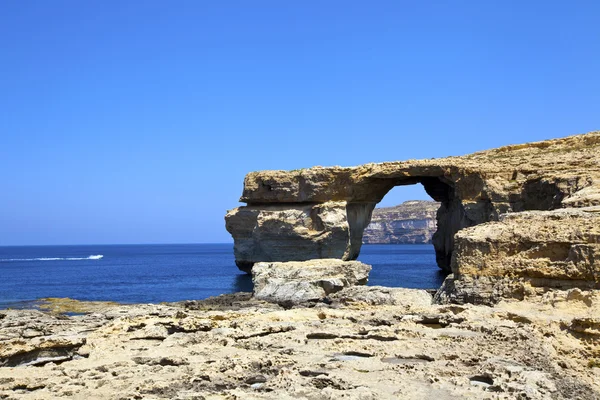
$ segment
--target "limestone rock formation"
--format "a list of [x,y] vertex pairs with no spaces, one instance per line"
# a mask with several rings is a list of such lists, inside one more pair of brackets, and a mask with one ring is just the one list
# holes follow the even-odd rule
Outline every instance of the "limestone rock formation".
[[371,221],[363,232],[363,244],[412,244],[431,243],[432,237],[436,229],[436,214],[441,204],[432,201],[412,200],[393,207],[375,208],[372,214]]
[[364,229],[369,223],[376,203],[394,186],[420,183],[433,199],[441,203],[436,215],[437,229],[432,239],[439,267],[452,272],[434,299],[441,302],[494,304],[504,298],[524,299],[531,295],[540,295],[552,288],[589,290],[599,290],[600,258],[597,209],[600,203],[600,131],[559,139],[505,147],[460,157],[364,165],[352,168],[320,167],[296,171],[264,171],[246,175],[242,200],[249,205],[230,211],[226,217],[226,226],[234,238],[236,262],[240,268],[250,271],[254,262],[301,260],[332,257],[347,260],[355,259],[359,252]]
[[431,305],[428,292],[408,289],[382,289],[357,286],[335,293],[333,303],[285,310],[276,305],[258,301],[242,294],[176,304],[94,305],[94,313],[75,316],[53,315],[31,310],[0,310],[0,399],[47,400],[66,398],[119,400],[132,399],[283,399],[413,400],[430,399],[467,399],[594,400],[600,398],[600,319],[597,312],[600,302],[598,293],[576,289],[559,292],[551,290],[534,301],[504,301],[493,307],[477,305]]
[[346,260],[355,259],[357,255],[349,255],[347,243],[350,233],[345,202],[330,201],[316,204],[296,204],[268,206],[249,206],[237,208],[228,212],[226,217],[228,230],[235,233],[236,238],[234,250],[238,267],[242,270],[249,273],[255,261],[302,261],[323,258],[334,258]]
[[357,261],[344,261],[337,259],[318,259],[301,262],[263,262],[255,264],[252,270],[254,287],[254,297],[260,300],[264,300],[284,305],[290,305],[320,301],[328,295],[354,285],[366,285],[371,266]]
[[498,219],[502,213],[597,205],[600,191],[600,131],[540,142],[508,146],[460,157],[368,164],[356,167],[320,167],[291,171],[265,171],[249,173],[245,179],[241,200],[248,205],[227,212],[226,227],[234,238],[236,263],[242,270],[249,271],[254,263],[262,261],[298,261],[321,257],[353,260],[358,256],[362,242],[363,230],[370,223],[372,210],[391,188],[399,185],[422,184],[429,195],[441,204],[437,214],[437,229],[432,241],[435,248],[437,263],[443,269],[450,271],[455,234],[462,229]]
[[436,296],[439,302],[494,304],[504,298],[514,298],[523,299],[528,296],[539,295],[551,288],[566,290],[576,288],[585,290],[600,289],[600,206],[577,209],[561,209],[550,211],[532,211],[502,215],[498,222],[490,222],[462,230],[456,234],[455,256],[452,262],[453,275],[446,280]]

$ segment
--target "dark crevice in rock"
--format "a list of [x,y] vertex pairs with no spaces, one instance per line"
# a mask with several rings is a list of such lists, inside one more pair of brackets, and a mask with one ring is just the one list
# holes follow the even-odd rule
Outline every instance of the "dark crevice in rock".
[[313,332],[315,333],[310,333],[306,335],[307,340],[308,339],[335,339],[340,337],[340,335],[324,332]]
[[183,358],[171,357],[161,357],[157,358],[145,357],[133,357],[132,360],[137,364],[147,365],[174,366],[180,366],[189,364],[187,360]]
[[34,384],[30,385],[26,384],[19,384],[11,388],[14,391],[20,390],[24,390],[30,392],[31,392],[42,389],[46,387],[46,385],[42,384]]
[[361,357],[365,358],[369,358],[375,356],[372,354],[363,352],[355,351],[346,351],[348,352],[344,352],[343,355],[350,356]]
[[481,382],[489,385],[493,385],[494,384],[494,380],[490,377],[486,375],[475,375],[477,376],[472,376],[470,379],[470,381]]
[[315,377],[321,375],[329,376],[329,373],[325,371],[318,371],[306,370],[302,370],[298,372],[301,376],[310,377]]
[[449,202],[453,196],[453,189],[447,184],[438,179],[439,178],[425,177],[418,179],[423,186],[428,195],[433,199],[438,202],[445,203]]
[[316,377],[311,380],[312,385],[319,389],[331,388],[338,390],[348,390],[354,388],[355,386],[348,383],[339,379],[324,377]]
[[366,340],[389,341],[393,341],[400,340],[395,336],[387,336],[375,334],[359,335],[340,335],[332,333],[322,332],[314,332],[306,335],[306,339],[351,339]]
[[182,326],[166,324],[164,325],[166,328],[169,335],[176,333],[184,333],[203,332],[207,332],[211,330],[212,330],[212,326],[208,323],[203,325],[191,328],[182,327]]
[[56,363],[57,364],[62,362],[71,360],[78,355],[76,353],[82,344],[78,344],[73,346],[62,346],[40,349],[36,349],[31,351],[15,354],[1,361],[0,359],[0,366],[5,367],[30,366],[42,366],[50,362]]
[[239,269],[244,272],[251,275],[252,267],[254,264],[254,262],[250,262],[246,261],[235,260],[235,263],[238,268]]
[[542,179],[534,179],[536,180],[527,181],[524,185],[520,197],[522,210],[549,210],[556,209],[561,207],[561,203],[567,194],[561,188],[558,183],[549,181]]
[[234,339],[239,340],[248,339],[257,337],[261,337],[269,335],[274,334],[282,333],[291,331],[295,329],[293,326],[283,326],[281,327],[274,327],[267,330],[250,334],[238,336],[234,337]]

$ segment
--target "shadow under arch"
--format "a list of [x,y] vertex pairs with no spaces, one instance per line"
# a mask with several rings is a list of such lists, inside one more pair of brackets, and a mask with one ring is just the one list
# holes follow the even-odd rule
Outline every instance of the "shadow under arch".
[[248,274],[244,273],[242,274],[237,274],[234,280],[232,290],[234,292],[253,292],[253,285],[252,276]]

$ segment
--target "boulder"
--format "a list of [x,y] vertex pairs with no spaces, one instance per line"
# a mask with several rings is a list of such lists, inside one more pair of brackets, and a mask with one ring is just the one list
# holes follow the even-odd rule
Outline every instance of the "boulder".
[[300,262],[263,262],[255,264],[252,270],[254,287],[254,297],[258,299],[276,303],[286,306],[303,303],[320,301],[330,294],[337,292],[347,287],[357,285],[366,285],[371,266],[357,261],[344,261],[336,259],[317,259]]

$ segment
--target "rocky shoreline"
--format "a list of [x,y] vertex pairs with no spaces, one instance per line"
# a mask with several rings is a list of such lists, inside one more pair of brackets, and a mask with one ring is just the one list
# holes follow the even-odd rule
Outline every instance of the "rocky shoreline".
[[521,300],[504,300],[491,307],[479,305],[436,305],[427,291],[363,286],[354,286],[330,295],[328,301],[287,308],[254,299],[249,292],[196,301],[156,305],[148,304],[132,305],[68,302],[49,308],[63,312],[74,306],[80,312],[89,307],[90,312],[75,316],[34,310],[0,310],[0,399],[52,399],[56,398],[119,399],[438,399],[474,398],[479,399],[600,399],[600,319],[597,314],[600,298],[596,291],[549,291],[543,295]]
[[[254,293],[240,293],[203,300],[168,304],[121,305],[110,303],[85,303],[64,299],[50,299],[38,310],[0,310],[0,399],[100,398],[105,399],[458,399],[600,399],[600,131],[561,139],[506,147],[461,157],[365,165],[351,168],[332,167],[293,171],[265,171],[247,174],[242,199],[249,205],[228,211],[225,224],[235,240],[236,265],[253,276]],[[355,260],[374,206],[393,186],[421,183],[432,197],[442,203],[437,213],[437,230],[433,238],[439,267],[451,273],[434,295],[424,290],[364,286],[371,267]]]

